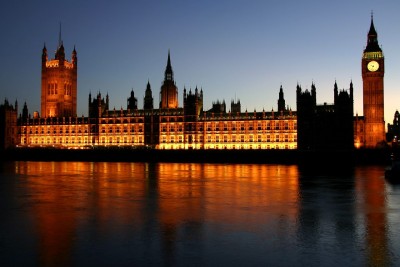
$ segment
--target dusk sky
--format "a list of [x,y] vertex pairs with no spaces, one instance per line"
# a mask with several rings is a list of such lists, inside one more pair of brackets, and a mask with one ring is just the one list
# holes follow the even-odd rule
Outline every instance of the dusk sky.
[[385,123],[392,123],[394,113],[400,106],[400,1],[373,1],[369,0],[355,1],[342,0],[336,1],[240,1],[234,0],[204,1],[157,1],[70,1],[47,0],[35,1],[17,1],[2,2],[0,10],[0,57],[2,61],[0,75],[0,102],[6,98],[13,103],[17,99],[21,108],[26,100],[30,113],[40,110],[41,60],[42,47],[45,43],[51,59],[58,45],[60,21],[62,25],[62,37],[68,61],[75,45],[78,58],[78,116],[88,114],[88,96],[90,91],[95,96],[99,91],[105,96],[107,92],[110,97],[110,108],[126,108],[126,100],[133,89],[138,100],[139,108],[143,108],[143,99],[147,81],[151,84],[155,107],[158,108],[160,87],[163,79],[169,49],[176,83],[179,90],[179,106],[182,106],[183,89],[202,88],[204,93],[204,110],[211,108],[213,101],[226,100],[228,111],[232,99],[240,99],[243,110],[258,111],[276,109],[279,89],[282,84],[287,105],[296,111],[296,84],[300,84],[303,90],[310,89],[312,81],[317,87],[317,103],[333,103],[333,86],[336,79],[339,89],[348,89],[351,79],[354,85],[354,114],[363,115],[362,99],[361,56],[366,45],[372,10],[379,41],[385,57]]

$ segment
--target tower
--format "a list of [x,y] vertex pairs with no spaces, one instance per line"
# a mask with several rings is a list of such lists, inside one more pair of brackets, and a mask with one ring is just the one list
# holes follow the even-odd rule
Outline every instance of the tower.
[[134,95],[134,92],[132,88],[131,93],[130,97],[127,100],[127,109],[128,109],[132,112],[133,110],[137,110],[138,109],[137,104],[137,99]]
[[145,92],[144,103],[144,107],[142,107],[146,110],[150,110],[153,109],[153,100],[151,87],[149,81],[148,81]]
[[179,107],[178,106],[178,89],[174,81],[173,74],[170,57],[170,53],[168,51],[168,57],[167,64],[165,72],[165,76],[163,84],[161,87],[160,96],[160,109],[175,108]]
[[63,117],[76,116],[77,112],[77,53],[74,46],[72,54],[71,61],[65,60],[65,53],[63,43],[61,39],[61,27],[58,47],[56,51],[54,59],[48,60],[48,56],[46,47],[45,45],[42,52],[41,89],[41,117]]
[[279,93],[278,106],[278,110],[279,112],[284,111],[285,111],[285,102],[283,90],[282,86],[281,85]]
[[373,21],[373,17],[371,14],[371,23],[367,38],[367,45],[363,53],[361,65],[362,69],[363,89],[363,108],[365,129],[364,134],[364,146],[367,148],[374,148],[380,142],[385,140],[384,104],[384,55],[378,43],[378,38]]

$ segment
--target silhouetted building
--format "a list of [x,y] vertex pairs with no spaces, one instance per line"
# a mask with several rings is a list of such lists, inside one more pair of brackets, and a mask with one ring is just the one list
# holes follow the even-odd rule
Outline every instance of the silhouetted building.
[[303,92],[299,84],[297,87],[297,112],[298,134],[298,148],[304,150],[348,150],[354,148],[353,133],[353,85],[351,82],[349,91],[343,90],[339,92],[336,81],[334,87],[334,104],[329,104],[325,103],[321,105],[317,105],[316,98],[316,88],[313,82],[311,86],[311,92],[307,90]]
[[5,99],[4,104],[0,104],[0,151],[14,146],[19,144],[18,135],[17,119],[18,105],[17,100],[14,106],[9,103],[7,99]]
[[109,110],[109,97],[107,93],[106,98],[107,99],[102,98],[100,91],[96,96],[97,97],[92,99],[91,93],[89,93],[89,103],[88,107],[89,111],[89,117],[93,117],[93,118],[97,117],[101,117],[105,112]]
[[240,100],[237,100],[236,103],[233,99],[231,102],[231,112],[234,114],[241,113],[241,107]]
[[393,145],[397,147],[398,145],[398,141],[400,137],[400,131],[399,116],[399,112],[397,109],[396,112],[394,114],[393,124],[388,123],[388,131],[386,135],[386,138],[387,142],[391,142],[392,144]]
[[222,101],[216,100],[218,101],[213,102],[212,104],[212,108],[206,112],[217,114],[222,113],[226,113],[226,104],[224,100]]

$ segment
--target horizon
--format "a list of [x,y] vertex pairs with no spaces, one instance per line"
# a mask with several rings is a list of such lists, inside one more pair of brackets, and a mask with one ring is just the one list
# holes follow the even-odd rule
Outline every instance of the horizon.
[[[400,22],[395,12],[400,7],[400,3],[387,3],[379,5],[372,1],[362,1],[363,5],[341,1],[337,3],[298,3],[293,1],[275,2],[269,4],[262,2],[222,1],[218,3],[182,3],[178,1],[158,4],[121,2],[115,5],[106,2],[86,3],[75,2],[54,4],[49,0],[38,4],[29,2],[21,7],[14,3],[8,3],[0,14],[1,30],[7,37],[0,45],[0,51],[3,62],[0,76],[1,102],[7,99],[12,103],[18,99],[20,114],[24,101],[28,106],[29,112],[40,111],[40,80],[41,51],[45,43],[48,50],[49,58],[53,58],[59,38],[59,24],[62,23],[62,39],[68,61],[75,45],[78,59],[78,93],[77,116],[88,115],[87,101],[90,92],[94,95],[100,92],[104,97],[108,92],[110,99],[110,109],[126,108],[126,101],[132,89],[138,101],[138,109],[143,108],[143,98],[147,82],[151,84],[155,108],[158,108],[160,90],[169,50],[176,83],[178,87],[179,107],[182,107],[183,89],[202,88],[204,93],[204,110],[209,110],[215,101],[224,101],[229,104],[232,99],[240,100],[244,111],[276,110],[279,90],[282,85],[287,106],[296,111],[296,85],[300,84],[303,90],[310,89],[312,82],[317,88],[317,104],[333,103],[333,85],[337,82],[339,90],[348,89],[351,81],[354,85],[354,115],[363,116],[362,99],[361,56],[366,44],[372,9],[379,42],[385,56],[385,126],[392,122],[394,113],[399,107],[400,92],[396,89],[400,83],[398,59],[400,55],[397,51],[400,40],[395,28]],[[45,14],[41,21],[37,20],[38,14]]]

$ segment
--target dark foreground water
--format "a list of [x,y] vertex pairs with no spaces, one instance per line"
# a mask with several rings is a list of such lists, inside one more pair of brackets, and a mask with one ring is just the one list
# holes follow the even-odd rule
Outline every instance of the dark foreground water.
[[384,166],[355,167],[340,172],[337,167],[330,170],[309,171],[294,165],[192,164],[174,164],[62,162],[9,162],[0,164],[0,266],[400,266],[400,187],[387,183],[384,178]]

